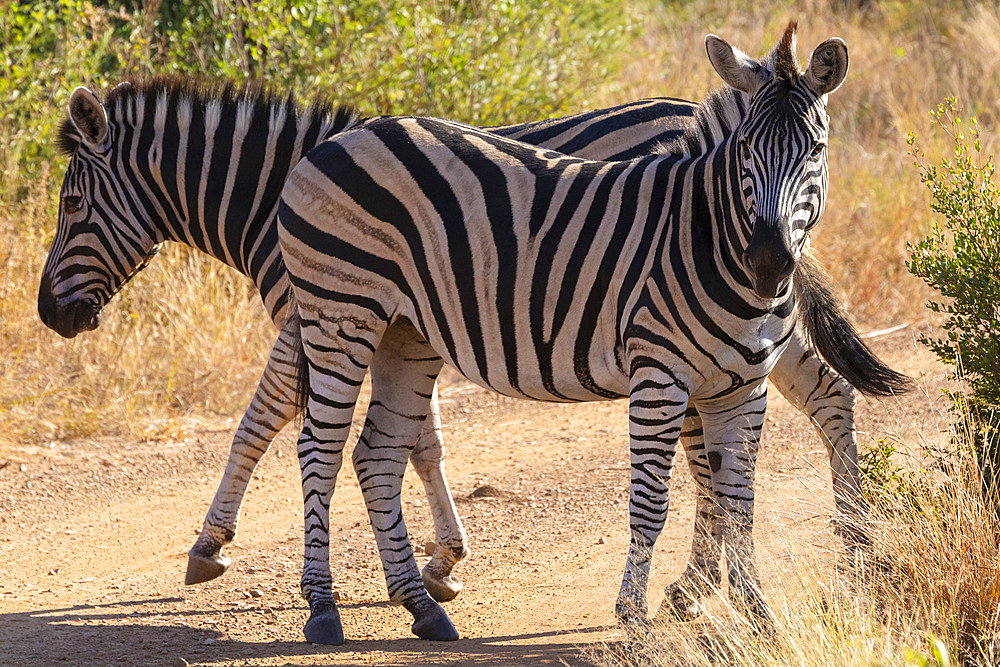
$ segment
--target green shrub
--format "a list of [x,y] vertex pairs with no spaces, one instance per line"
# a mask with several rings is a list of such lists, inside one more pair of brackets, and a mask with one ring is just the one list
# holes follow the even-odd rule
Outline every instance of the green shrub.
[[951,137],[954,153],[936,164],[927,164],[911,133],[909,141],[922,180],[931,192],[931,209],[942,217],[942,222],[935,222],[929,235],[921,241],[908,245],[910,256],[907,266],[914,275],[922,279],[944,298],[928,303],[932,311],[946,315],[943,337],[923,336],[921,341],[930,347],[944,363],[956,366],[955,377],[964,384],[964,389],[950,392],[954,411],[960,420],[958,436],[973,446],[979,458],[986,490],[993,494],[1000,457],[997,419],[1000,415],[1000,190],[996,184],[993,154],[984,154],[981,142],[981,130],[975,117],[967,122],[962,120],[956,99],[949,98],[931,113],[932,122]]

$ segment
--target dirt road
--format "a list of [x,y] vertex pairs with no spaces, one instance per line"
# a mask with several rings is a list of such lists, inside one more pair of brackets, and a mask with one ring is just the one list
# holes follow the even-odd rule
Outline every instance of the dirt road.
[[[177,442],[77,441],[0,452],[0,665],[101,664],[317,665],[581,664],[579,647],[617,636],[612,613],[627,546],[627,408],[625,402],[577,405],[544,404],[504,399],[449,375],[442,380],[441,403],[448,453],[447,472],[471,541],[472,555],[455,570],[467,587],[446,609],[464,638],[453,644],[425,643],[410,637],[408,613],[389,603],[357,482],[347,463],[339,479],[332,514],[332,567],[348,643],[341,647],[315,647],[301,640],[307,610],[297,591],[302,549],[299,480],[291,427],[264,459],[252,483],[236,543],[226,550],[234,565],[221,579],[191,588],[182,585],[187,556],[223,468],[233,423],[221,423]],[[772,392],[758,474],[756,522],[759,562],[767,591],[788,567],[796,551],[836,548],[829,524],[832,502],[825,449],[806,418]],[[932,434],[944,420],[939,389],[943,372],[907,330],[874,340],[877,351],[895,367],[919,377],[926,390],[897,401],[860,401],[858,419],[862,443],[889,433],[913,440],[914,430]],[[655,611],[665,585],[681,572],[689,549],[695,488],[685,466],[673,478],[670,516],[656,549],[650,604]],[[415,543],[420,546],[434,535],[419,479],[409,471],[403,491],[406,519]],[[502,498],[469,498],[472,491],[486,484],[502,491]]]

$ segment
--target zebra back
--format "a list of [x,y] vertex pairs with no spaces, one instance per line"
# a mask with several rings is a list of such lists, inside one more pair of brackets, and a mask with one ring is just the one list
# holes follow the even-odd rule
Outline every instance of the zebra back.
[[[310,105],[298,104],[292,95],[279,96],[260,85],[211,84],[176,76],[127,81],[110,91],[103,103],[85,89],[76,90],[57,142],[71,158],[61,193],[57,229],[41,280],[38,311],[47,324],[65,336],[96,327],[100,310],[131,277],[147,264],[163,241],[180,241],[204,251],[252,278],[268,313],[276,323],[285,317],[288,282],[277,248],[275,213],[280,189],[291,167],[316,143],[366,121],[355,112],[324,99]],[[551,148],[573,148],[593,159],[646,153],[651,145],[674,139],[691,116],[693,105],[679,100],[659,98],[562,118],[495,129],[500,133],[526,136]]]

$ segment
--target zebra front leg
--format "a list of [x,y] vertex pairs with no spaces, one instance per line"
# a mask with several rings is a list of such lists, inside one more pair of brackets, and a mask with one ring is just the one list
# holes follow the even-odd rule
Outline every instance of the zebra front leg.
[[850,550],[867,547],[869,541],[863,526],[869,509],[862,492],[859,468],[854,415],[856,392],[854,388],[821,359],[798,326],[789,340],[788,345],[769,377],[775,388],[793,405],[808,416],[816,427],[827,449],[830,461],[836,509],[837,532]]
[[617,618],[631,632],[643,632],[648,628],[647,605],[648,579],[653,546],[665,523],[669,500],[669,483],[673,470],[677,445],[684,419],[688,398],[687,392],[679,387],[674,379],[647,357],[631,361],[632,368],[629,412],[631,477],[630,484],[629,515],[631,536],[623,579],[615,610]]
[[435,551],[430,561],[423,569],[421,574],[425,586],[432,597],[440,603],[454,599],[463,588],[462,583],[451,575],[454,565],[469,555],[467,544],[467,534],[458,515],[444,472],[444,451],[441,433],[437,388],[435,383],[430,403],[430,410],[423,424],[416,446],[409,457],[424,486],[435,525]]
[[458,640],[458,633],[444,610],[427,592],[418,569],[403,517],[400,499],[403,474],[418,434],[426,427],[436,377],[443,362],[407,320],[397,320],[386,332],[371,364],[372,394],[365,425],[354,450],[353,461],[380,553],[390,599],[404,606],[415,618],[411,631],[421,639],[442,640]]
[[666,587],[664,598],[655,618],[661,621],[673,617],[683,620],[692,620],[702,613],[700,599],[721,583],[720,563],[722,547],[721,523],[717,517],[717,505],[712,495],[712,472],[706,452],[701,419],[694,407],[689,405],[686,415],[680,440],[697,488],[697,502],[691,553],[685,570],[677,580]]
[[703,422],[707,454],[712,471],[713,495],[718,505],[718,515],[722,525],[722,534],[727,562],[730,598],[757,628],[770,623],[770,616],[762,596],[759,578],[755,563],[755,549],[753,540],[754,480],[756,460],[766,406],[766,383],[762,380],[722,398],[699,401],[696,405]]
[[221,554],[221,549],[235,538],[242,504],[250,480],[257,465],[278,433],[298,412],[294,398],[299,330],[297,322],[289,328],[283,327],[274,346],[253,398],[242,419],[233,440],[225,472],[206,516],[201,533],[189,553],[185,584],[192,585],[213,579],[224,573],[230,564],[230,559]]

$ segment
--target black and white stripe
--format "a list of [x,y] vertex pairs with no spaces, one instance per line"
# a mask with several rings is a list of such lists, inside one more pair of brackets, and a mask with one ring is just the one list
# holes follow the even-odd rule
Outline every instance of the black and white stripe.
[[[349,115],[338,118],[330,105],[303,108],[253,89],[205,89],[182,79],[159,79],[122,85],[107,97],[106,108],[84,90],[78,91],[61,139],[65,150],[74,154],[63,187],[59,225],[39,293],[39,311],[50,326],[67,336],[95,326],[98,309],[155,253],[157,238],[193,244],[251,275],[277,324],[283,320],[286,278],[277,256],[273,211],[277,187],[299,156],[319,139],[354,122]],[[190,584],[220,575],[229,563],[219,552],[235,535],[241,502],[254,467],[275,435],[295,414],[291,396],[298,328],[280,334],[255,396],[235,436],[225,474],[190,558],[188,576]],[[676,99],[655,99],[524,125],[489,128],[496,133],[594,159],[635,157],[646,153],[649,147],[676,139],[692,117],[695,105]],[[854,390],[821,361],[798,330],[770,377],[780,391],[815,420],[830,446],[839,509],[852,510],[859,506],[853,419]],[[453,565],[466,554],[465,535],[445,481],[436,397],[411,459],[425,484],[436,526],[437,552],[424,571],[424,580],[437,599],[451,599],[461,587],[450,575]],[[718,577],[719,527],[708,492],[711,476],[694,410],[685,423],[685,450],[701,489],[692,563],[682,582],[699,582]],[[107,137],[98,135],[103,115]],[[59,277],[57,302],[52,280]]]
[[415,635],[448,640],[458,636],[443,610],[426,592],[412,553],[399,502],[403,469],[430,407],[436,375],[447,362],[472,381],[509,396],[558,401],[602,400],[629,396],[631,448],[630,548],[616,613],[630,626],[646,620],[645,594],[651,551],[664,522],[676,447],[689,404],[698,410],[727,557],[731,595],[758,618],[765,613],[752,556],[753,470],[766,401],[765,382],[793,333],[797,306],[791,278],[810,230],[823,210],[826,191],[826,97],[846,76],[847,52],[841,40],[828,40],[817,49],[805,74],[794,62],[794,26],[789,26],[778,48],[763,62],[755,62],[712,35],[707,41],[711,61],[733,90],[715,94],[697,110],[693,124],[661,154],[620,162],[592,162],[502,138],[472,127],[434,119],[385,117],[343,133],[313,149],[288,177],[279,209],[279,242],[295,295],[308,378],[305,422],[299,442],[307,533],[302,589],[313,611],[305,633],[310,641],[342,641],[340,622],[330,591],[328,509],[362,379],[372,371],[372,405],[353,457],[385,569],[390,596],[413,613]]

